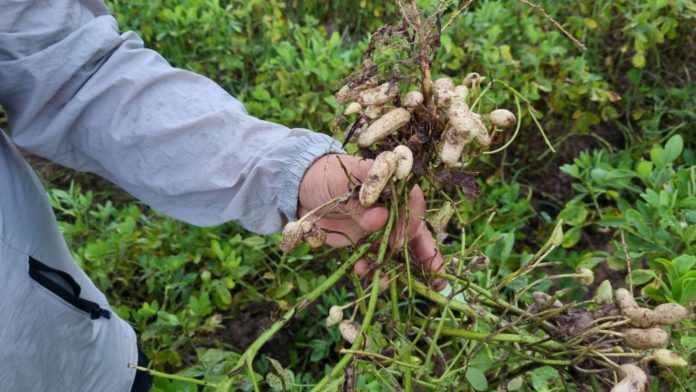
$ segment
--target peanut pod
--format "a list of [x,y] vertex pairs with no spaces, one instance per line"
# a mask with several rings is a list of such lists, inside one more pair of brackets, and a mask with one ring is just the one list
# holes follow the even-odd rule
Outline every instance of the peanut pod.
[[[351,141],[357,141],[362,133],[369,127],[369,123],[364,119],[362,118],[358,118],[358,124],[355,128],[351,137]],[[353,123],[349,126],[348,126],[345,132],[345,135],[348,135],[353,127]]]
[[382,114],[384,108],[380,105],[372,105],[365,108],[365,109],[363,113],[367,118],[371,120],[375,120],[379,118]]
[[658,327],[654,327],[645,329],[637,328],[630,328],[623,331],[624,337],[624,341],[629,347],[641,350],[662,347],[666,342],[668,338],[668,335],[665,331]]
[[382,105],[395,99],[399,92],[398,85],[393,82],[387,82],[375,87],[361,91],[358,95],[357,101],[364,106]]
[[457,100],[452,103],[447,112],[450,125],[457,129],[460,133],[468,133],[476,140],[479,145],[484,146],[488,146],[491,141],[485,126],[481,120],[479,115],[470,111],[465,102]]
[[462,132],[453,127],[449,127],[444,133],[444,139],[441,154],[441,159],[444,164],[448,166],[453,166],[458,163],[463,152],[464,147],[473,139],[470,133]]
[[339,330],[342,337],[349,343],[353,344],[357,338],[361,328],[360,324],[350,320],[342,320],[339,325]]
[[408,147],[403,145],[400,145],[394,148],[393,152],[396,158],[395,178],[399,180],[405,178],[410,174],[413,164],[413,153]]
[[343,309],[341,306],[333,305],[329,310],[329,315],[326,319],[326,325],[327,327],[331,327],[339,323],[343,320],[344,312],[343,314]]
[[318,228],[312,233],[308,234],[303,237],[304,242],[311,248],[317,248],[321,246],[325,243],[326,237],[326,232],[323,230]]
[[354,114],[360,112],[363,108],[361,104],[357,102],[351,102],[346,108],[344,112],[344,115],[349,115]]
[[630,325],[635,327],[642,328],[646,328],[651,327],[657,324],[658,318],[657,314],[653,310],[646,308],[639,307],[637,308],[629,308],[623,311],[624,316],[628,317],[630,320]]
[[454,208],[451,202],[445,201],[440,207],[437,211],[433,213],[428,217],[428,221],[434,230],[436,232],[440,233],[445,231],[448,224],[452,217],[454,213]]
[[613,303],[613,290],[611,284],[609,280],[605,280],[597,287],[594,298],[595,302],[596,303],[601,305]]
[[685,319],[688,315],[688,310],[684,307],[678,304],[670,303],[666,303],[656,306],[653,311],[655,315],[657,323],[664,325],[672,325],[677,323]]
[[517,122],[515,115],[511,112],[505,109],[496,109],[489,114],[489,119],[492,125],[499,128],[505,128],[513,125]]
[[467,74],[463,81],[463,85],[469,88],[477,87],[481,86],[480,85],[486,78],[475,72],[474,72]]
[[455,96],[455,91],[454,93],[455,86],[453,82],[450,78],[444,77],[446,78],[440,78],[434,81],[432,85],[432,100],[433,104],[437,107],[448,107],[452,101]]
[[374,122],[364,131],[363,131],[358,139],[358,145],[361,147],[368,147],[374,143],[383,139],[388,135],[402,127],[410,121],[411,115],[409,111],[404,108],[395,108],[385,114]]
[[326,232],[316,226],[316,221],[312,220],[304,220],[301,222],[302,234],[302,240],[311,248],[317,248],[324,244],[326,237]]
[[639,307],[634,298],[632,292],[622,288],[620,288],[615,291],[615,295],[618,303],[623,312],[627,309],[636,308]]
[[576,272],[577,276],[573,279],[579,284],[587,286],[591,285],[594,281],[594,273],[589,269],[585,267],[577,267]]
[[299,222],[288,222],[285,226],[281,237],[280,246],[281,250],[286,253],[290,252],[294,249],[300,244],[302,235],[303,233],[301,225]]
[[404,95],[402,101],[402,105],[407,108],[416,108],[422,104],[424,99],[423,94],[419,91],[411,91]]
[[381,193],[396,170],[396,157],[394,153],[390,151],[386,151],[379,154],[370,168],[360,190],[359,197],[360,204],[366,207],[370,207],[377,201]]
[[643,370],[634,364],[624,364],[619,367],[619,374],[623,377],[620,382],[615,385],[611,390],[611,392],[643,392],[647,383],[647,376]]
[[436,93],[440,91],[454,91],[455,87],[454,83],[451,79],[447,77],[443,77],[443,78],[436,79],[432,84],[432,90],[435,94]]
[[655,351],[652,355],[645,358],[654,360],[658,364],[663,366],[672,367],[686,367],[688,364],[684,359],[677,354],[668,350],[664,349],[660,349]]
[[346,104],[352,101],[356,100],[360,92],[364,90],[373,88],[377,86],[377,82],[375,78],[370,78],[358,84],[351,82],[343,86],[335,95],[337,102],[341,104]]

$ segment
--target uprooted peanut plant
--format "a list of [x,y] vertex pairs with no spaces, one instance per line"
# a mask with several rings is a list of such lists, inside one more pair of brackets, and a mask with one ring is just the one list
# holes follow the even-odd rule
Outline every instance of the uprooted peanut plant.
[[[291,373],[273,361],[274,371],[262,380],[254,373],[254,361],[260,348],[302,310],[335,285],[365,256],[372,265],[370,283],[355,282],[356,300],[330,308],[325,327],[337,328],[345,341],[341,358],[312,390],[355,390],[358,375],[368,373],[381,390],[521,390],[524,377],[542,367],[555,369],[567,390],[646,391],[651,378],[663,378],[676,389],[683,388],[674,373],[688,371],[688,362],[673,349],[670,337],[673,331],[693,325],[691,309],[670,302],[651,308],[639,306],[630,288],[615,287],[607,280],[597,284],[593,271],[582,266],[570,273],[553,270],[559,266],[547,258],[563,241],[563,227],[560,221],[539,250],[511,273],[495,281],[488,272],[488,259],[481,251],[487,243],[466,247],[467,226],[475,219],[490,219],[496,211],[485,211],[467,221],[457,213],[457,207],[477,196],[476,172],[469,170],[484,155],[500,153],[515,139],[524,116],[536,121],[534,110],[523,111],[520,102],[526,99],[509,85],[487,74],[485,69],[467,70],[453,77],[433,78],[441,30],[451,24],[441,19],[442,9],[426,15],[412,2],[399,4],[402,24],[384,26],[373,34],[361,66],[334,96],[343,109],[336,119],[336,137],[343,138],[349,151],[375,161],[363,183],[352,182],[354,188],[285,226],[280,246],[287,253],[303,242],[315,249],[323,245],[327,233],[316,222],[333,207],[354,197],[366,208],[381,202],[391,211],[386,228],[353,246],[351,255],[340,268],[288,310],[248,348],[229,372],[230,378],[211,386],[225,391],[239,385],[236,376],[244,376],[258,391],[264,382],[280,390],[292,390]],[[397,223],[408,215],[408,192],[419,184],[429,202],[428,224],[439,240],[447,241],[452,232],[461,234],[459,248],[445,255],[444,269],[434,273],[426,272],[410,252],[407,235],[402,247],[389,246],[389,238]],[[538,270],[555,271],[543,280],[573,279],[576,285],[591,287],[595,294],[582,299],[567,289],[548,294],[534,289],[542,282],[528,279]],[[512,99],[500,107],[486,95],[495,89],[504,89]],[[440,293],[427,284],[434,277],[445,278],[450,284]],[[504,145],[502,132],[515,132]]]

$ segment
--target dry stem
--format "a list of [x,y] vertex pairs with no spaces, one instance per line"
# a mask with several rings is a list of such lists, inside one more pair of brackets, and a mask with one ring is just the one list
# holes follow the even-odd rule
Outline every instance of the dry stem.
[[561,24],[548,14],[544,8],[538,5],[532,3],[527,0],[516,0],[526,5],[542,14],[545,18],[554,24],[556,28],[569,38],[576,46],[583,50],[587,50],[586,46],[561,26]]

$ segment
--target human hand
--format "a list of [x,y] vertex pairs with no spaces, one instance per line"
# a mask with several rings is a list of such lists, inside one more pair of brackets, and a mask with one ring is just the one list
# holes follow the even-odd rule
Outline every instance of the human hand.
[[[349,191],[351,186],[349,179],[346,175],[346,170],[354,183],[360,183],[366,176],[374,161],[347,155],[329,154],[320,158],[308,168],[300,184],[298,216],[301,217],[320,205]],[[389,215],[387,208],[379,203],[368,208],[362,206],[356,198],[351,198],[345,203],[340,203],[323,214],[317,222],[317,226],[327,231],[326,244],[335,247],[345,247],[384,227]],[[395,227],[395,231],[390,240],[392,247],[400,248],[403,244],[403,233],[407,229],[409,246],[426,270],[433,272],[442,272],[443,259],[433,238],[425,223],[424,217],[426,208],[423,193],[416,185],[409,193],[408,214],[408,223],[401,219]],[[362,277],[371,270],[368,261],[364,259],[355,264],[355,272]],[[447,282],[441,278],[434,278],[431,283],[436,290],[442,290]],[[345,168],[341,167],[341,162]]]

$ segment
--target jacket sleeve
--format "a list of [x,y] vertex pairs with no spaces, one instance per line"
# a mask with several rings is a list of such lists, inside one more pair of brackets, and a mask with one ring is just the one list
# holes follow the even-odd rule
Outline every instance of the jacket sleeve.
[[22,148],[67,167],[96,173],[110,180],[150,206],[180,220],[203,226],[218,224],[232,220],[240,222],[247,229],[261,233],[277,231],[285,219],[295,219],[299,184],[305,170],[319,156],[340,149],[340,143],[325,135],[302,129],[292,129],[247,115],[243,105],[208,78],[170,66],[158,53],[144,48],[141,39],[131,31],[120,35],[117,23],[100,1],[52,0],[17,1],[0,0],[0,102],[7,110],[12,140]]

